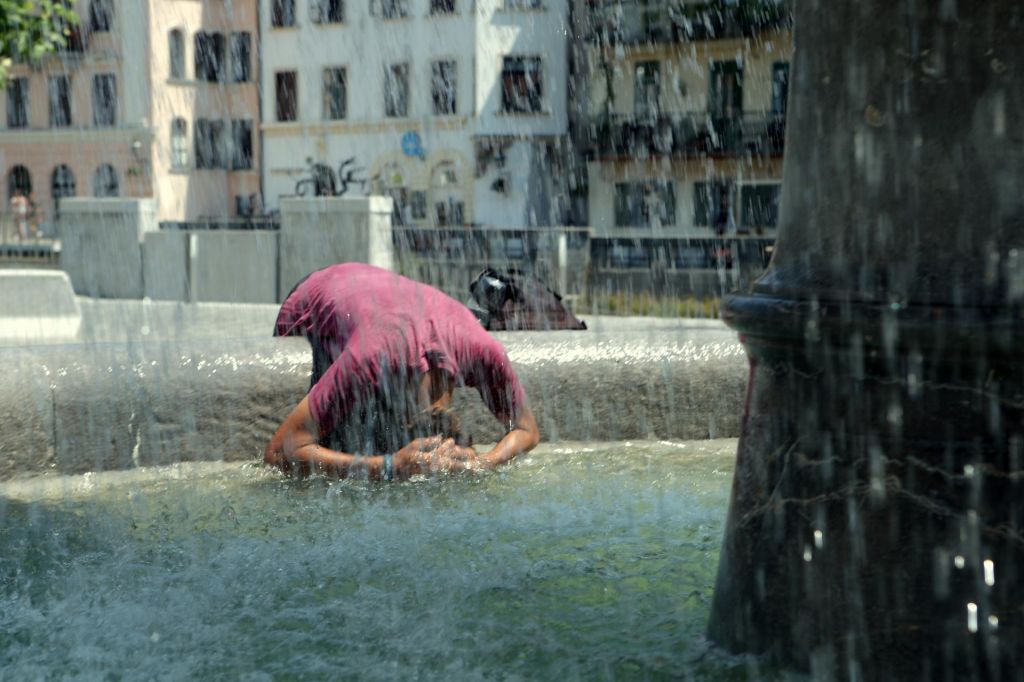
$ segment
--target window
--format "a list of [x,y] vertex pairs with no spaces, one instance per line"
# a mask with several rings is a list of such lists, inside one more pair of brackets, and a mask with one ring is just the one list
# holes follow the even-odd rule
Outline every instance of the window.
[[438,115],[454,115],[456,111],[456,61],[439,61],[432,64],[432,86],[433,114]]
[[113,166],[109,164],[103,164],[96,168],[93,180],[93,184],[94,196],[99,198],[106,197],[115,197],[119,196],[119,182],[117,173]]
[[62,198],[75,196],[76,192],[76,182],[74,174],[68,166],[61,164],[54,169],[52,176],[51,190],[53,198],[58,201]]
[[787,111],[787,107],[789,88],[789,64],[785,62],[778,62],[773,65],[772,78],[772,113],[778,115],[785,115]]
[[311,0],[310,11],[313,23],[340,23],[344,22],[344,9],[343,0]]
[[67,75],[50,76],[48,81],[49,97],[49,123],[51,127],[66,127],[71,125],[71,112],[70,79]]
[[455,14],[455,0],[430,0],[430,15],[451,14]]
[[92,32],[110,32],[113,22],[113,0],[91,0],[89,16],[89,27]]
[[8,177],[8,198],[12,197],[19,193],[27,197],[32,191],[32,185],[30,173],[26,167],[22,165],[16,165],[11,170]]
[[93,121],[95,126],[116,126],[117,97],[115,76],[111,74],[100,74],[93,77],[92,85],[93,107]]
[[656,117],[659,111],[660,87],[660,64],[656,61],[647,61],[636,63],[634,71],[634,86],[635,90],[634,107],[634,112],[637,117]]
[[406,0],[371,0],[371,14],[378,14],[385,19],[398,19],[408,17],[408,8]]
[[710,111],[713,117],[722,118],[735,118],[741,115],[743,98],[742,89],[742,80],[743,72],[742,67],[736,60],[729,61],[713,62],[711,68],[709,103]]
[[[63,35],[64,39],[63,45],[57,47],[57,53],[79,53],[84,52],[86,47],[85,40],[85,27],[84,23],[76,22],[73,23],[69,20],[57,15],[51,15],[52,25],[54,31]],[[65,0],[64,5],[70,9],[67,1]]]
[[542,97],[542,73],[540,57],[505,57],[503,61],[502,76],[502,110],[511,113],[536,113],[541,111]]
[[645,181],[647,182],[619,183],[615,185],[615,224],[620,227],[652,227],[675,225],[675,183],[662,181]]
[[408,117],[409,85],[407,64],[395,64],[387,66],[385,77],[385,116],[390,117]]
[[450,226],[460,226],[464,225],[464,202],[453,200],[446,200],[448,201],[435,202],[435,225],[439,227]]
[[765,228],[773,228],[777,226],[779,211],[779,201],[781,193],[781,184],[760,184],[744,186],[740,190],[742,211],[741,224],[742,228],[754,228],[759,234]]
[[217,33],[207,33],[199,32],[194,36],[194,62],[195,78],[202,81],[213,82],[221,82],[225,80],[225,44],[224,35]]
[[195,168],[200,169],[213,169],[225,167],[225,159],[223,133],[224,127],[222,121],[218,121],[203,119],[196,119],[194,126]]
[[230,34],[230,49],[231,81],[236,83],[247,82],[251,79],[251,35],[247,32],[236,32]]
[[425,220],[427,217],[427,192],[419,190],[410,192],[410,206],[411,216],[413,220]]
[[334,67],[323,69],[323,118],[330,120],[340,120],[346,117],[347,102],[346,87],[346,71],[344,67]]
[[433,208],[433,219],[434,225],[440,227],[465,225],[463,193],[458,181],[458,173],[455,165],[450,162],[444,162],[434,168],[431,177],[431,193]]
[[732,199],[732,183],[725,181],[695,183],[694,205],[695,209],[694,224],[700,226],[714,227],[717,233],[724,234],[730,227],[734,226],[731,207]]
[[249,218],[258,214],[260,209],[260,204],[259,195],[255,193],[245,195],[235,195],[235,208],[237,217]]
[[19,77],[9,79],[7,89],[7,128],[23,128],[28,126],[28,78]]
[[176,118],[172,121],[171,128],[171,160],[172,168],[180,170],[187,168],[189,163],[188,152],[187,129],[188,125],[185,119],[181,118]]
[[272,0],[271,17],[272,26],[278,28],[295,26],[295,5],[294,0]]
[[393,198],[393,204],[392,221],[394,226],[403,226],[408,223],[409,209],[409,193],[406,187],[389,187],[384,190],[384,195]]
[[297,73],[293,71],[275,73],[275,87],[276,121],[297,121]]
[[253,168],[252,133],[252,122],[248,120],[232,120],[232,147],[231,170],[247,170]]
[[543,5],[541,0],[504,0],[504,10],[531,10],[542,9]]
[[608,253],[610,266],[614,268],[647,268],[651,267],[652,257],[651,250],[645,245],[641,243],[614,242]]
[[169,50],[170,72],[170,78],[175,79],[185,79],[185,54],[184,35],[180,29],[175,29],[169,32]]

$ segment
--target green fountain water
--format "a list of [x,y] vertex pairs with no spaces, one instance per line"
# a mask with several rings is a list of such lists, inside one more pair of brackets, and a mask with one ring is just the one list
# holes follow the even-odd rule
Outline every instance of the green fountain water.
[[750,659],[728,658],[709,649],[703,640],[731,477],[735,440],[698,442],[544,446],[506,470],[476,478],[386,485],[354,481],[290,480],[256,465],[202,464],[0,483],[0,677],[246,678],[477,679],[745,679],[771,675]]

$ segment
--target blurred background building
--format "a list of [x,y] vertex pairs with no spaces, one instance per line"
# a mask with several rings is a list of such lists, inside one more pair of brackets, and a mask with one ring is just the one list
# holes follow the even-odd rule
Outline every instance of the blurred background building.
[[[0,106],[0,167],[4,175],[7,212],[17,193],[31,198],[33,222],[43,236],[56,236],[62,197],[154,197],[160,220],[176,221],[229,218],[259,205],[259,114],[256,0],[225,2],[188,2],[176,0],[79,0],[73,4],[81,23],[70,28],[66,48],[36,62],[14,64]],[[3,222],[10,232],[10,219]]]

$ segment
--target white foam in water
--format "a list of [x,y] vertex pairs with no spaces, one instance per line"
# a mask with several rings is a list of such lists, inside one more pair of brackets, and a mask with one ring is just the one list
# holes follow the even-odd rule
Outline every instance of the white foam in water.
[[0,657],[5,678],[82,677],[234,678],[252,675],[376,679],[686,677],[697,667],[712,678],[742,671],[747,664],[702,647],[730,481],[717,473],[731,468],[736,442],[730,441],[687,442],[685,448],[637,442],[627,449],[605,444],[543,446],[506,470],[471,478],[388,485],[355,481],[291,480],[255,464],[198,464],[0,484]]

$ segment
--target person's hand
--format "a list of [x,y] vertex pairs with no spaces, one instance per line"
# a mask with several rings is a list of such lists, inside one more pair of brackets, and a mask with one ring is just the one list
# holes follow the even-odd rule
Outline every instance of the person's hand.
[[425,472],[424,464],[424,453],[432,451],[438,447],[444,440],[439,436],[415,439],[395,453],[392,460],[393,474],[398,478],[404,479],[416,474]]
[[433,448],[421,451],[419,465],[422,471],[434,474],[451,474],[466,471],[472,471],[478,469],[480,464],[476,451],[471,447],[459,446],[454,440],[449,438],[442,441]]
[[469,446],[462,446],[457,444],[454,439],[448,438],[441,442],[434,451],[439,454],[450,458],[456,461],[472,461],[477,459],[478,455],[475,449]]
[[265,464],[272,466],[277,468],[286,474],[292,474],[293,465],[292,461],[284,455],[283,451],[274,449],[276,450],[269,450],[265,455],[264,460]]

